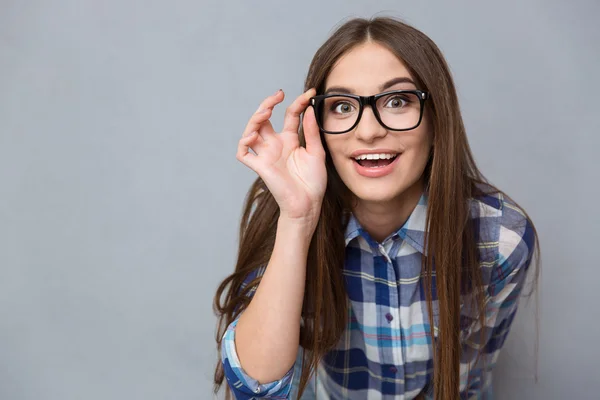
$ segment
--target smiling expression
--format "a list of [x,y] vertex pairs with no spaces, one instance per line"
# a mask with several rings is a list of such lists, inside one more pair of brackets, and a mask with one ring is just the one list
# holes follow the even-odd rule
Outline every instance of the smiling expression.
[[[423,183],[423,173],[429,159],[432,143],[432,135],[425,108],[422,121],[416,128],[405,131],[389,130],[380,124],[370,106],[365,106],[359,123],[351,130],[342,134],[324,134],[326,143],[336,169],[341,179],[359,201],[380,203],[398,200],[404,193],[416,187],[421,188]],[[352,49],[338,60],[325,81],[325,93],[342,93],[369,96],[396,90],[416,90],[415,80],[401,60],[385,47],[374,42],[367,42]],[[381,112],[394,112],[398,118],[398,107],[404,107],[396,98],[382,98],[379,118],[384,119]],[[338,104],[328,108],[343,124],[342,117],[353,111],[350,104]]]

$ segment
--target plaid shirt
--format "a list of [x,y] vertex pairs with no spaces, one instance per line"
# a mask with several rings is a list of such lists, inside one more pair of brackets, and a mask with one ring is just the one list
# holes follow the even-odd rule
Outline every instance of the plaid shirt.
[[[425,253],[424,245],[427,196],[425,192],[403,227],[380,243],[372,239],[355,218],[351,218],[345,233],[346,247],[344,274],[349,304],[348,324],[334,352],[329,353],[321,362],[302,399],[313,399],[316,393],[319,399],[412,399],[423,391],[427,398],[432,398],[433,357],[428,313],[421,275],[421,255]],[[533,253],[534,237],[531,223],[514,203],[499,194],[471,199],[471,214],[474,224],[486,297],[485,327],[485,337],[481,338],[479,320],[461,305],[461,398],[492,398],[491,371],[508,333],[517,309],[518,300]],[[260,384],[243,371],[234,346],[236,319],[225,332],[222,350],[222,360],[227,381],[237,399],[272,398],[279,399],[296,398],[300,371],[301,348],[299,349],[297,362],[283,378],[274,382]],[[434,336],[437,339],[437,295],[433,290]],[[263,267],[249,276],[246,282],[265,271]],[[474,362],[479,348],[484,348],[479,363]]]

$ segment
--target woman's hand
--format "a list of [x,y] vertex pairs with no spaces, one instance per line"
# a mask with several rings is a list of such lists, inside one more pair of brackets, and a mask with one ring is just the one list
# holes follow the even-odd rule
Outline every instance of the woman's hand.
[[[308,108],[310,98],[316,94],[315,89],[310,89],[295,100],[286,110],[283,129],[279,134],[275,132],[269,120],[275,106],[283,101],[285,95],[281,90],[264,100],[257,111],[249,120],[238,146],[237,159],[256,172],[262,179],[274,197],[280,208],[280,217],[309,224],[316,226],[327,182],[327,176],[325,164],[325,154],[312,106]],[[300,146],[298,134],[300,115],[304,110],[303,129],[306,142],[306,148]]]

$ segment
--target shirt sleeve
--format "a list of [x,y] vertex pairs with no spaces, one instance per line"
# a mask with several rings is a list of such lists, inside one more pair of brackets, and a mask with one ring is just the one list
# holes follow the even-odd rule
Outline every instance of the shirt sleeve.
[[[501,349],[507,337],[518,307],[518,302],[532,258],[535,238],[532,224],[515,205],[505,203],[499,231],[497,262],[487,279],[485,322],[484,334],[481,336],[481,326],[477,318],[470,319],[472,323],[467,325],[470,328],[461,334],[463,346],[461,354],[460,377],[461,399],[492,399],[492,370],[497,360]],[[477,353],[481,348],[481,353],[477,361]]]
[[[221,356],[225,377],[230,388],[235,398],[239,400],[264,398],[271,399],[287,399],[290,392],[294,369],[293,367],[279,380],[272,382],[262,384],[249,376],[243,369],[241,365],[236,351],[235,342],[235,329],[239,320],[239,315],[228,327],[223,337],[221,352]],[[265,266],[257,271],[249,275],[245,280],[242,286],[243,289],[253,278],[264,273]],[[254,294],[255,290],[251,290],[249,294],[250,297]]]

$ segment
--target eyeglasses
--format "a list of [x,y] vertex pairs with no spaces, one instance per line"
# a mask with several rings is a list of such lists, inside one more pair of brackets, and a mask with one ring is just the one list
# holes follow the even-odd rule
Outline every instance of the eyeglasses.
[[388,130],[399,131],[406,131],[416,128],[421,122],[423,114],[424,102],[430,97],[429,93],[419,90],[398,90],[386,92],[371,96],[362,96],[347,94],[330,94],[314,96],[310,100],[310,104],[314,109],[317,122],[321,131],[330,134],[342,134],[353,130],[359,123],[365,106],[370,106],[378,122]]

